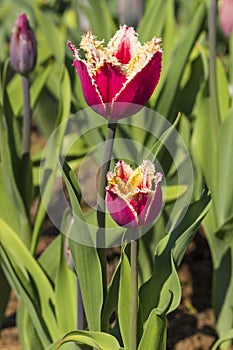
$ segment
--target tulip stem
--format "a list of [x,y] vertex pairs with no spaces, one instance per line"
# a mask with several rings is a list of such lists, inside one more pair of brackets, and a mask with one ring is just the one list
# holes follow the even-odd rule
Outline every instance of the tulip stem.
[[[97,243],[98,253],[101,265],[102,271],[103,299],[104,301],[107,293],[107,278],[106,255],[106,244],[105,229],[106,213],[105,194],[105,190],[107,183],[106,175],[110,167],[111,160],[114,140],[117,124],[109,121],[107,131],[105,143],[104,150],[102,165],[100,169],[99,186],[98,190],[97,203],[97,217],[99,228],[97,232]],[[102,323],[102,329],[107,331],[108,325]]]
[[231,106],[233,106],[233,70],[232,66],[233,58],[233,32],[232,32],[230,37],[229,40],[229,50],[230,56],[229,73],[230,89],[230,96]]
[[30,101],[30,95],[29,78],[26,76],[22,76],[23,101],[24,105],[23,127],[22,140],[22,195],[27,213],[29,214],[30,205],[31,191],[30,180],[31,182],[30,159],[30,136],[31,124]]
[[131,240],[131,284],[130,282],[131,287],[131,291],[130,296],[131,294],[130,313],[130,350],[136,350],[137,348],[137,324],[138,302],[138,279],[137,258],[137,240]]
[[209,35],[209,48],[210,52],[209,67],[209,79],[210,89],[211,109],[211,113],[213,117],[213,119],[214,129],[216,133],[218,132],[218,128],[221,122],[220,115],[218,96],[217,89],[216,63],[216,20],[217,4],[216,0],[211,0],[209,14],[209,21],[208,25]]

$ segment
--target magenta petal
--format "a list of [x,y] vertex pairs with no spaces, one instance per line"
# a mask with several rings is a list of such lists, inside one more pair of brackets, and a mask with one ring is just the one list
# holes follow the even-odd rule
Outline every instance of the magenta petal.
[[87,68],[86,64],[82,61],[75,58],[74,63],[73,63],[76,69],[76,71],[79,76],[81,83],[83,94],[86,100],[87,104],[91,106],[94,110],[104,116],[106,116],[106,110],[100,95],[96,87],[92,81],[92,79],[89,74]]
[[131,53],[130,40],[130,33],[129,35],[130,28],[126,26],[125,25],[122,29],[122,36],[116,53],[115,54],[115,55],[120,63],[125,64],[127,64],[130,60],[132,57]]
[[132,210],[123,199],[116,194],[110,190],[107,190],[106,197],[106,202],[107,208],[112,218],[118,225],[126,227],[135,228],[138,226],[137,219],[134,212]]
[[118,67],[114,66],[110,63],[105,63],[102,67],[98,69],[95,76],[93,77],[100,93],[102,97],[104,103],[107,103],[112,102],[113,99],[116,95],[121,89],[126,79],[125,75],[120,71]]
[[[151,96],[155,88],[159,81],[162,63],[162,51],[156,51],[153,56],[144,68],[135,75],[132,80],[129,80],[116,98],[113,103],[112,110],[112,119],[119,119],[131,115],[136,112],[142,107],[139,106],[144,106],[147,102]],[[134,106],[130,104],[136,105]]]
[[154,196],[150,202],[146,205],[144,215],[143,213],[144,218],[142,217],[143,218],[143,222],[141,224],[141,216],[139,219],[139,225],[147,225],[152,223],[156,218],[160,212],[162,205],[162,192],[161,187],[158,183],[157,185],[156,192]]

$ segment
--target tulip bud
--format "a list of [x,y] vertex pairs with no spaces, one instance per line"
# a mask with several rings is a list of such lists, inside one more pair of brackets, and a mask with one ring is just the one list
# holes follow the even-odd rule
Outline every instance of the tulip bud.
[[12,31],[10,39],[10,55],[11,63],[16,72],[20,73],[22,75],[26,75],[33,70],[36,64],[37,54],[37,43],[33,32],[30,26],[27,18],[24,13],[20,13],[15,22]]
[[224,33],[229,38],[233,30],[233,0],[220,0],[219,3],[219,16],[222,29]]

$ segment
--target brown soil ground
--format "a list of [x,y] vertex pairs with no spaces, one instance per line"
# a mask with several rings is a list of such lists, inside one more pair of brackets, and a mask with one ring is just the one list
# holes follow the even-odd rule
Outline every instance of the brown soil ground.
[[[179,270],[179,275],[182,287],[182,300],[178,309],[168,316],[168,331],[167,350],[210,350],[217,337],[213,312],[211,305],[211,281],[212,267],[210,254],[206,240],[203,235],[198,233],[189,248],[183,260],[183,262]],[[0,346],[0,350],[17,350],[21,349],[18,339],[17,329],[15,326],[15,312],[17,308],[17,300],[12,292],[6,313],[5,328],[1,331]],[[40,249],[43,250],[52,238],[46,235],[40,243]],[[109,274],[111,273],[116,262],[115,258],[110,256]]]

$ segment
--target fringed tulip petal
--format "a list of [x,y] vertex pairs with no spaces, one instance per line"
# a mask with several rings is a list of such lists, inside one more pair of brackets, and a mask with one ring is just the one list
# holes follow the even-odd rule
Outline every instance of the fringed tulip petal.
[[[128,81],[115,97],[112,108],[112,112],[111,114],[113,119],[119,119],[119,115],[131,115],[139,110],[149,99],[158,83],[160,76],[161,70],[162,52],[158,50],[153,56],[145,67],[135,75],[132,79]],[[119,102],[127,102],[120,105]]]
[[113,192],[107,190],[106,199],[108,209],[112,218],[118,225],[126,227],[136,228],[138,225],[137,218],[137,214],[131,206],[125,200],[121,198]]
[[140,42],[138,41],[137,34],[132,27],[127,27],[129,26],[123,25],[116,33],[110,41],[108,45],[109,50],[112,50],[112,54],[117,58],[120,63],[124,64],[128,64],[131,59],[136,53],[141,46]]
[[83,61],[75,59],[74,61],[74,65],[78,74],[79,75],[82,87],[83,94],[88,104],[89,105],[93,106],[93,107],[98,110],[95,110],[102,115],[106,115],[105,114],[106,109],[101,97],[94,82],[90,76],[88,72],[86,64]]

